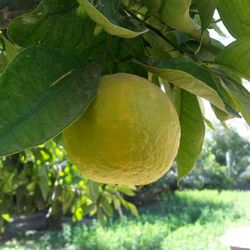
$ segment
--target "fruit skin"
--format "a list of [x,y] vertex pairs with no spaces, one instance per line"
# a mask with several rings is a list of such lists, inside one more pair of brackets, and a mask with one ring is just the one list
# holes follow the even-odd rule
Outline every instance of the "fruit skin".
[[117,73],[117,74],[102,76],[96,98],[90,105],[88,109],[82,117],[67,129],[63,133],[65,146],[70,158],[79,168],[84,175],[95,181],[103,183],[125,184],[132,185],[143,185],[155,181],[168,171],[174,160],[178,150],[180,138],[180,128],[178,116],[174,107],[169,98],[155,85],[143,78],[133,75],[125,73]]

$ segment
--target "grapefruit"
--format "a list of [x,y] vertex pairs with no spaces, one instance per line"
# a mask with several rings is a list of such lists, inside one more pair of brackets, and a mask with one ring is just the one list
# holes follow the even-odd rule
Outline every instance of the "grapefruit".
[[178,116],[174,107],[170,100],[161,89],[149,81],[145,79],[135,75],[124,73],[117,73],[117,74],[102,76],[96,98],[90,105],[85,113],[77,121],[64,131],[63,135],[65,146],[70,158],[78,167],[84,175],[97,182],[106,183],[136,185],[142,185],[150,183],[156,180],[169,170],[176,156],[178,150],[180,138],[180,128]]

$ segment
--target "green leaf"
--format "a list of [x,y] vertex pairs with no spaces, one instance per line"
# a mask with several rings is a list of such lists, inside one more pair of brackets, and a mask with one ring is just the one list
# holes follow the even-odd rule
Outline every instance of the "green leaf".
[[214,13],[218,3],[218,0],[196,0],[194,1],[198,9],[201,21],[202,29],[203,31],[207,29],[211,22],[213,18]]
[[207,127],[214,131],[215,129],[211,121],[207,119],[207,118],[203,116],[204,123],[208,126]]
[[180,145],[177,157],[178,171],[178,178],[184,177],[193,167],[200,153],[202,148],[205,131],[205,127],[202,113],[200,109],[199,103],[196,97],[192,94],[183,90],[181,95],[180,106],[180,112],[179,116],[181,128],[181,136]]
[[99,184],[93,181],[89,180],[88,184],[89,186],[90,193],[92,200],[96,203],[98,201],[100,194],[99,188]]
[[214,79],[218,82],[218,86],[222,87],[221,88],[221,92],[223,93],[224,98],[229,105],[237,112],[233,115],[229,113],[227,113],[219,109],[215,106],[211,104],[211,106],[216,116],[221,122],[225,122],[227,120],[234,118],[234,117],[241,118],[241,117],[238,113],[239,111],[236,105],[235,106],[235,102],[232,98],[228,92],[227,88],[226,88],[221,79],[221,76],[226,76],[226,77],[231,79],[231,78],[238,82],[238,80],[240,85],[241,83],[241,78],[240,78],[233,72],[228,67],[221,65],[216,65],[212,64],[210,67],[210,70],[214,71],[213,72]]
[[69,211],[68,210],[72,207],[73,203],[72,205],[73,200],[75,197],[75,192],[74,192],[71,190],[65,188],[65,190],[64,190],[62,198],[63,198],[62,204],[62,208],[63,214],[67,214],[65,213]]
[[119,185],[118,188],[118,190],[126,195],[130,196],[134,196],[135,194],[133,190],[127,186],[123,185]]
[[223,111],[227,112],[227,105],[224,101],[220,90],[217,85],[217,82],[213,78],[210,73],[207,69],[197,64],[193,61],[189,59],[185,58],[174,58],[168,59],[158,58],[154,58],[140,58],[140,61],[136,61],[136,63],[140,64],[151,72],[157,74],[162,78],[175,85],[193,94],[201,97],[206,99]]
[[20,49],[20,48],[8,40],[4,35],[0,33],[0,39],[2,40],[4,48],[4,51],[2,52],[4,55],[6,59],[7,64],[9,64],[18,53],[19,53]]
[[5,155],[14,153],[30,147],[36,146],[43,143],[61,132],[82,115],[95,96],[100,75],[98,65],[92,64],[83,68],[79,59],[65,52],[43,46],[36,46],[27,49],[18,54],[2,75],[0,81],[0,155]]
[[0,73],[2,73],[5,69],[6,67],[12,60],[17,54],[19,52],[19,48],[8,40],[0,31],[0,41],[1,45],[0,52]]
[[196,31],[193,20],[192,19],[189,14],[190,4],[191,6],[191,0],[169,0],[163,5],[161,13],[161,21],[168,25],[168,26],[177,30],[180,31],[188,33]]
[[222,122],[226,121],[227,120],[232,119],[233,117],[227,113],[226,113],[223,111],[212,105],[211,106],[211,107],[217,118]]
[[228,31],[236,38],[242,37],[245,36],[250,36],[250,18],[249,20],[250,12],[250,7],[249,0],[219,0],[218,3],[218,10],[221,18]]
[[168,43],[162,38],[156,35],[154,32],[150,31],[143,35],[143,37],[150,45],[150,55],[155,56],[168,57],[173,56],[171,57],[176,57],[181,55],[179,51],[175,50],[173,46]]
[[40,166],[38,169],[38,181],[39,187],[41,191],[44,201],[46,201],[47,200],[50,189],[49,185],[49,181],[47,169],[43,166]]
[[141,1],[144,6],[145,4],[145,6],[147,9],[150,16],[153,15],[157,15],[160,11],[162,7],[163,3],[163,1],[161,0],[153,0],[155,1],[149,0],[143,0]]
[[121,203],[119,199],[115,196],[113,198],[113,202],[115,209],[118,209],[116,210],[120,209],[121,205]]
[[113,209],[111,205],[112,204],[109,204],[107,200],[103,197],[101,200],[101,206],[106,215],[110,217],[113,215]]
[[77,207],[75,211],[74,210],[73,221],[78,221],[82,219],[84,215],[84,211],[83,211],[82,207]]
[[10,21],[17,16],[21,15],[28,11],[29,11],[38,4],[40,0],[24,0],[26,1],[18,0],[1,0],[0,3],[0,29],[5,29]]
[[107,218],[102,210],[103,209],[98,209],[97,214],[98,221],[99,221],[102,226],[105,226],[107,222]]
[[228,81],[227,79],[223,79],[225,82],[228,88],[228,91],[229,93],[235,101],[238,108],[240,112],[243,116],[248,124],[250,125],[250,94],[246,88],[242,85],[236,83],[232,81]]
[[57,48],[61,48],[67,50],[83,50],[91,46],[95,43],[94,38],[98,39],[94,35],[95,24],[87,15],[83,8],[79,6],[76,1],[68,0],[60,1],[62,0],[43,0],[35,10],[30,13],[24,15],[17,18],[9,24],[8,32],[9,36],[14,42],[20,46],[25,47],[31,46],[37,44],[45,44]]
[[3,51],[1,51],[0,54],[0,74],[3,72],[6,67],[8,63],[5,55]]
[[3,171],[2,170],[1,175],[2,178],[1,183],[0,190],[2,194],[5,194],[13,192],[13,181],[16,174],[16,171],[11,172]]
[[4,213],[6,214],[1,214],[1,216],[5,221],[10,222],[11,222],[12,219],[11,218],[10,214]]
[[216,63],[231,67],[232,69],[236,71],[240,74],[245,78],[250,79],[250,36],[248,37],[244,37],[240,38],[232,43],[222,50],[220,52],[216,58],[215,61]]
[[136,207],[133,203],[129,202],[127,202],[127,207],[131,212],[134,216],[138,217],[139,216],[138,211]]
[[90,17],[106,31],[107,33],[124,38],[133,38],[147,32],[147,29],[140,27],[138,23],[136,23],[134,19],[132,19],[125,15],[125,13],[121,13],[120,9],[122,8],[121,1],[117,0],[101,0],[97,1],[89,0],[77,0],[84,8]]
[[[193,38],[199,41],[201,39],[202,33],[200,28],[195,25],[194,20],[191,18],[190,13],[190,8],[192,1],[190,0],[169,0],[164,3],[160,16],[161,16],[161,21],[170,27],[177,30],[178,31],[186,33]],[[203,40],[204,42],[208,44],[210,43],[210,39],[208,35],[208,33],[204,33]]]

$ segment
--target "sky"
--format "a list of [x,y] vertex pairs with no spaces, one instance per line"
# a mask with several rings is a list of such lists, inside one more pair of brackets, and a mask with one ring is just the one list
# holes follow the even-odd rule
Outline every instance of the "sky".
[[[229,120],[226,122],[227,126],[236,130],[239,134],[250,142],[250,129],[246,122],[242,119],[238,118],[234,118],[234,119]],[[227,45],[231,43],[235,40],[230,34],[225,27],[222,22],[219,22],[218,25],[225,34],[227,36],[223,37],[219,36],[218,35],[214,30],[209,30],[211,37],[215,38],[221,42],[225,45]],[[204,101],[205,111],[205,117],[207,118],[214,123],[219,123],[218,119],[217,119],[212,110],[210,106],[208,101]],[[244,85],[249,91],[250,89],[250,83],[246,81],[244,81]],[[220,18],[218,13],[216,10],[214,17],[217,21]]]

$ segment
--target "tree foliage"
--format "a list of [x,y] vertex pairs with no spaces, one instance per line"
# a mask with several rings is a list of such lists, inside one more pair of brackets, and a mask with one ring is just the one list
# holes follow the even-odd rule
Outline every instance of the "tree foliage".
[[[193,166],[202,148],[206,120],[199,104],[201,98],[208,99],[217,117],[222,121],[241,116],[250,124],[250,93],[242,83],[241,78],[250,79],[249,65],[250,59],[249,25],[245,20],[250,7],[246,0],[232,1],[215,0],[211,1],[187,0],[150,1],[145,0],[57,0],[27,1],[24,6],[18,1],[5,1],[0,4],[1,15],[0,25],[2,29],[0,63],[2,73],[0,77],[0,155],[10,155],[41,144],[58,135],[82,115],[95,97],[101,75],[122,72],[132,73],[149,79],[163,89],[170,96],[178,111],[182,132],[181,143],[177,159],[179,177],[185,176]],[[207,29],[212,29],[220,35],[220,30],[212,15],[217,8],[224,24],[235,38],[235,42],[225,47],[218,41],[210,37]],[[230,9],[236,9],[232,17]]]

